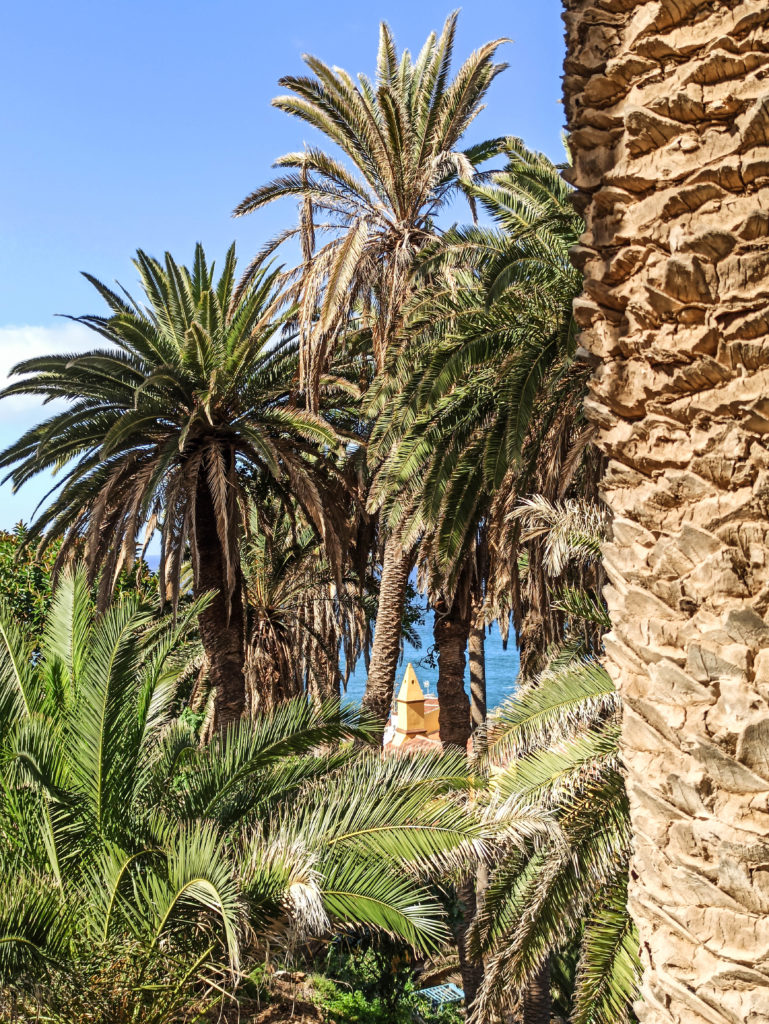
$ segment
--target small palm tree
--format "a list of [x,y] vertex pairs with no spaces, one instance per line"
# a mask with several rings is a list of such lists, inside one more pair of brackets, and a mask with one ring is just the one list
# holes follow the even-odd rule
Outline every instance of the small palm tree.
[[2,395],[28,394],[66,401],[67,408],[34,427],[0,455],[0,466],[13,467],[8,476],[17,488],[32,476],[53,469],[65,470],[59,492],[31,527],[30,536],[45,545],[63,536],[60,561],[71,555],[77,541],[84,537],[86,563],[91,575],[101,574],[103,604],[122,566],[133,559],[137,543],[161,526],[160,588],[178,594],[181,565],[188,544],[192,559],[196,595],[212,590],[216,595],[200,614],[200,630],[216,695],[216,720],[221,727],[237,719],[244,709],[244,617],[239,553],[245,514],[243,472],[264,476],[278,493],[290,490],[334,551],[319,451],[338,447],[334,431],[317,415],[298,407],[291,397],[297,370],[297,347],[290,337],[281,340],[281,331],[291,315],[277,286],[278,272],[252,274],[247,283],[237,287],[235,247],[229,250],[218,280],[199,244],[191,271],[166,254],[164,265],[139,250],[135,261],[144,293],[144,303],[122,296],[86,274],[112,312],[78,318],[111,344],[84,354],[40,357],[17,364],[12,373],[19,377]]
[[[421,949],[433,949],[449,936],[441,904],[425,881],[472,864],[496,839],[496,830],[456,795],[471,785],[463,758],[451,755],[389,757],[339,742],[371,735],[352,708],[300,698],[252,721],[243,719],[202,747],[191,724],[173,714],[179,706],[179,681],[187,661],[183,644],[198,608],[188,605],[176,624],[158,621],[134,599],[126,597],[96,617],[84,571],[63,575],[54,600],[41,650],[34,660],[6,611],[0,615],[0,979],[41,978],[47,964],[75,962],[85,952],[132,943],[151,957],[160,946],[169,960],[187,963],[190,979],[206,967],[223,963],[237,977],[246,960],[263,959],[267,945],[288,945],[336,927],[355,925],[385,931]],[[531,815],[520,815],[521,839],[531,834]]]
[[[551,816],[559,829],[552,840],[506,856],[492,873],[475,926],[475,944],[486,954],[486,973],[476,1008],[479,1021],[489,1012],[526,1006],[532,984],[547,1011],[540,1019],[549,1019],[549,992],[536,989],[544,968],[546,985],[551,957],[577,944],[578,963],[569,1010],[572,1024],[623,1024],[631,1018],[631,1003],[637,996],[640,977],[637,936],[627,910],[627,885],[631,830],[619,752],[620,700],[606,671],[596,661],[565,658],[504,703],[490,722],[486,763],[492,767],[490,798],[499,813],[534,807]],[[524,1012],[524,1020],[540,1020]]]
[[343,652],[348,677],[367,644],[376,601],[369,580],[358,581],[347,561],[340,580],[334,573],[315,531],[310,528],[297,509],[288,510],[276,502],[251,508],[249,536],[242,556],[247,598],[247,678],[252,696],[266,708],[308,691],[317,701],[339,695],[344,676],[339,664]]
[[[494,61],[502,39],[484,44],[450,76],[458,15],[450,14],[440,35],[431,34],[415,61],[406,50],[399,59],[390,27],[381,24],[376,82],[361,74],[356,81],[348,73],[310,56],[305,58],[312,77],[286,77],[280,81],[291,93],[273,100],[275,106],[315,128],[344,153],[349,165],[313,146],[280,158],[276,164],[291,171],[254,191],[235,210],[236,215],[248,214],[286,196],[300,201],[300,224],[280,234],[255,258],[257,267],[286,239],[299,236],[304,260],[292,276],[299,302],[301,375],[312,408],[320,379],[332,351],[349,340],[352,318],[355,337],[367,339],[367,350],[380,371],[393,347],[399,347],[403,313],[413,290],[412,270],[421,249],[440,233],[435,219],[456,192],[466,190],[478,164],[499,152],[504,140],[498,139],[460,150],[461,138],[480,111],[491,83],[505,66]],[[392,531],[385,534],[379,608],[364,705],[383,721],[389,712],[399,651],[404,597],[413,557]],[[329,240],[315,245],[322,234]]]

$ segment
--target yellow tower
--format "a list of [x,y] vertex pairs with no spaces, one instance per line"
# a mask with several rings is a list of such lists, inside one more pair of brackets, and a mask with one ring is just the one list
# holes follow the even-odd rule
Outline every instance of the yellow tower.
[[425,735],[425,698],[412,665],[409,662],[397,698],[397,714],[395,726],[395,732],[392,742],[392,746],[400,746],[410,738],[421,735]]

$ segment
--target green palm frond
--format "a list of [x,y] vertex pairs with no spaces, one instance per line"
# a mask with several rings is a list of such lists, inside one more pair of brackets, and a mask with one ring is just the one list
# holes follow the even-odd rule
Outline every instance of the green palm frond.
[[64,957],[72,937],[73,909],[63,904],[60,891],[44,877],[18,873],[12,885],[4,886],[0,895],[0,979],[5,984],[28,972]]
[[[59,489],[29,529],[29,542],[47,544],[63,536],[62,561],[71,555],[79,538],[84,538],[89,576],[102,575],[104,594],[109,592],[121,567],[132,562],[140,535],[155,528],[162,505],[161,582],[170,581],[176,599],[179,592],[180,548],[188,537],[200,480],[211,488],[225,544],[225,561],[231,566],[236,555],[224,524],[237,519],[237,507],[245,507],[241,471],[264,472],[284,486],[289,474],[311,522],[330,535],[333,531],[309,482],[321,453],[339,449],[336,435],[324,419],[290,403],[298,362],[298,347],[290,337],[276,346],[274,341],[295,314],[279,283],[279,270],[259,271],[236,291],[234,248],[229,250],[219,279],[198,245],[192,271],[167,254],[162,262],[139,250],[135,260],[146,304],[124,300],[88,274],[112,314],[77,318],[110,343],[85,354],[40,357],[19,363],[3,395],[29,394],[65,400],[67,408],[32,428],[0,455],[15,488],[40,472],[64,471]],[[220,466],[234,462],[236,473],[230,480],[224,502]]]
[[471,185],[468,191],[496,221],[495,227],[454,228],[424,245],[413,274],[419,285],[405,311],[401,347],[395,349],[371,391],[371,415],[377,417],[369,452],[379,464],[369,503],[410,539],[429,529],[436,530],[438,562],[451,579],[474,542],[475,526],[487,517],[492,499],[514,478],[520,489],[535,458],[537,433],[545,436],[565,406],[579,406],[584,389],[584,374],[573,369],[576,335],[570,307],[582,283],[567,254],[583,230],[558,171],[543,155],[529,152],[518,140],[506,140],[507,168]]
[[616,713],[619,707],[619,699],[613,682],[604,668],[595,661],[570,660],[562,667],[549,670],[536,681],[513,694],[497,709],[489,726],[486,748],[488,758],[501,764],[527,751],[545,748],[573,736],[580,730]]
[[556,658],[542,675],[507,700],[490,726],[485,760],[491,768],[488,798],[493,813],[534,807],[552,822],[552,833],[543,832],[538,843],[510,851],[494,869],[474,924],[472,942],[477,954],[486,953],[486,974],[474,1012],[477,1019],[491,1012],[515,1012],[524,988],[546,960],[575,942],[579,949],[579,967],[574,995],[575,1020],[625,1024],[638,989],[637,941],[627,910],[627,875],[631,844],[629,812],[619,753],[619,699],[610,678],[599,662]]
[[566,585],[553,591],[552,607],[564,612],[572,619],[594,624],[605,630],[611,629],[611,619],[604,603],[592,593],[578,587]]
[[324,866],[322,895],[323,903],[329,917],[337,921],[367,926],[401,938],[417,949],[426,951],[436,949],[450,937],[439,900],[426,889],[416,886],[412,880],[392,866],[349,855]]
[[[406,50],[399,61],[393,34],[386,24],[381,25],[375,83],[362,74],[355,81],[347,72],[305,55],[309,75],[284,77],[280,83],[288,92],[272,101],[277,108],[311,126],[342,151],[344,163],[314,146],[285,155],[275,163],[287,172],[255,190],[236,207],[235,215],[247,214],[279,199],[291,197],[300,201],[300,225],[263,249],[254,266],[258,267],[286,238],[300,235],[303,265],[285,274],[285,281],[295,281],[299,301],[300,369],[302,384],[315,397],[331,351],[346,343],[350,318],[360,316],[362,329],[369,334],[374,361],[381,367],[388,348],[395,343],[403,306],[412,289],[407,278],[418,251],[437,235],[435,215],[459,191],[475,202],[469,187],[478,164],[502,152],[506,140],[491,140],[463,151],[458,147],[463,134],[480,110],[490,85],[505,66],[494,61],[502,40],[492,41],[470,56],[451,77],[451,63],[457,23],[456,12],[448,17],[440,34],[430,35],[415,62]],[[330,241],[318,246],[317,235],[322,231],[332,234]]]
[[207,935],[221,936],[233,971],[237,971],[240,955],[239,930],[241,920],[239,891],[230,854],[218,831],[208,824],[180,828],[168,849],[162,873],[151,870],[143,875],[138,885],[140,899],[144,904],[144,919],[150,929],[153,945],[179,928],[189,930],[189,914],[199,919],[199,928]]
[[522,539],[526,540],[541,535],[545,537],[545,563],[550,575],[559,576],[568,561],[578,559],[587,560],[600,558],[601,545],[605,537],[607,522],[606,510],[595,504],[577,499],[570,499],[560,502],[551,502],[540,494],[520,501],[510,514],[510,518],[522,522],[524,530]]
[[635,927],[627,912],[627,878],[619,878],[614,886],[607,890],[602,901],[586,924],[582,940],[582,950],[578,966],[573,1009],[571,1017],[572,1024],[622,1024],[631,1019],[631,1005],[638,993],[641,976],[639,941]]

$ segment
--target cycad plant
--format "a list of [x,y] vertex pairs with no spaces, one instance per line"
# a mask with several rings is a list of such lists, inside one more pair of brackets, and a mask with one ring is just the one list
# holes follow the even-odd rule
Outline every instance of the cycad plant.
[[[458,794],[470,785],[463,758],[450,755],[388,757],[339,742],[369,735],[351,708],[299,699],[253,721],[242,720],[201,747],[191,724],[178,716],[178,681],[186,663],[184,641],[197,608],[190,605],[176,624],[158,620],[134,599],[124,598],[95,618],[84,570],[62,576],[40,650],[33,659],[6,612],[0,613],[0,869],[0,976],[27,989],[51,967],[75,963],[99,950],[130,948],[152,959],[158,950],[189,971],[190,984],[204,972],[222,964],[233,985],[256,956],[341,926],[378,928],[425,950],[440,944],[448,934],[441,903],[425,881],[485,856],[495,833]],[[530,831],[529,816],[521,815],[522,840]]]
[[490,799],[500,812],[514,814],[519,807],[538,808],[559,826],[550,840],[506,856],[492,872],[475,927],[475,946],[486,955],[485,979],[476,1004],[476,1020],[485,1020],[493,1013],[519,1010],[533,984],[547,983],[551,958],[577,945],[578,957],[573,989],[560,1009],[568,1012],[571,1024],[623,1024],[632,1018],[632,1002],[637,996],[640,974],[637,937],[627,910],[627,883],[631,833],[619,749],[619,699],[609,675],[596,661],[565,657],[555,661],[545,673],[506,701],[490,722],[486,763],[491,770]]
[[[276,237],[256,257],[257,267],[288,238],[300,238],[303,261],[289,277],[294,282],[299,304],[301,378],[313,408],[318,385],[332,351],[355,337],[380,371],[393,348],[399,346],[404,309],[414,291],[412,271],[421,249],[440,234],[436,219],[452,197],[468,187],[478,164],[499,152],[504,140],[496,139],[461,150],[461,138],[481,110],[486,92],[504,66],[494,60],[502,39],[487,43],[474,53],[452,74],[457,15],[450,15],[439,36],[431,33],[415,60],[407,50],[399,57],[389,26],[381,24],[376,80],[330,67],[313,56],[304,57],[311,75],[286,77],[280,82],[290,93],[274,100],[275,106],[315,128],[346,157],[345,162],[314,146],[281,157],[276,163],[288,172],[252,192],[234,211],[246,215],[276,200],[292,198],[300,203],[299,223]],[[364,705],[383,721],[389,711],[398,656],[404,596],[412,560],[393,530],[385,534],[380,603]]]
[[221,727],[237,719],[244,707],[244,618],[239,554],[245,515],[243,473],[265,476],[278,494],[289,489],[335,553],[329,498],[320,451],[336,451],[338,440],[327,422],[292,401],[298,359],[295,341],[280,334],[291,314],[278,287],[278,272],[252,274],[239,288],[234,247],[228,251],[219,277],[198,244],[192,269],[180,265],[167,253],[163,264],[139,250],[135,261],[144,294],[141,302],[120,294],[86,274],[111,312],[78,318],[109,343],[85,354],[39,357],[18,364],[3,395],[25,394],[65,400],[66,408],[31,429],[0,455],[15,488],[42,471],[61,470],[64,476],[57,493],[30,528],[30,539],[46,545],[63,536],[60,560],[67,559],[81,538],[90,575],[101,574],[104,604],[123,565],[132,561],[139,541],[161,527],[160,588],[176,593],[187,544],[192,558],[196,594],[215,593],[200,615],[200,630],[217,699],[216,718]]

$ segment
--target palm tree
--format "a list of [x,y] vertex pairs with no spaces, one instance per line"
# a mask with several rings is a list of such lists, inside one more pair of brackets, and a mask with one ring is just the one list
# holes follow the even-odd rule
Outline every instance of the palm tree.
[[[506,511],[529,486],[540,483],[539,466],[545,463],[564,491],[578,475],[586,455],[585,433],[579,421],[586,371],[574,365],[574,337],[571,304],[580,279],[567,255],[581,233],[582,223],[570,204],[569,189],[552,163],[515,140],[507,140],[508,166],[468,191],[493,216],[494,228],[455,228],[423,249],[415,273],[421,284],[404,316],[409,349],[395,354],[376,383],[371,407],[377,416],[371,447],[381,462],[370,502],[381,507],[387,524],[399,523],[404,544],[419,543],[419,576],[434,605],[442,740],[465,747],[472,730],[471,705],[464,688],[465,653],[471,640],[471,692],[482,693],[482,640],[485,623],[498,617],[504,630],[512,610],[524,642],[523,663],[530,647],[524,625],[542,610],[532,608],[531,594],[522,595],[518,576],[519,532]],[[466,956],[462,979],[472,994],[482,978],[482,963]],[[463,903],[471,910],[476,894],[466,884]],[[546,586],[540,604],[547,605]]]
[[[450,14],[439,37],[431,34],[415,61],[406,50],[398,61],[395,41],[386,23],[381,26],[375,83],[362,74],[357,79],[310,56],[304,57],[312,77],[285,77],[280,83],[292,93],[274,100],[274,105],[312,126],[343,152],[351,167],[314,146],[282,157],[276,163],[290,172],[255,190],[235,210],[236,215],[248,214],[276,200],[291,197],[300,200],[300,224],[276,237],[254,260],[257,267],[286,239],[300,237],[303,262],[288,279],[297,281],[302,381],[313,408],[318,385],[331,351],[348,340],[351,317],[359,335],[366,335],[376,368],[381,371],[392,348],[399,346],[403,312],[413,289],[411,271],[420,250],[439,233],[435,217],[458,190],[466,189],[478,163],[498,153],[502,140],[491,140],[463,151],[458,148],[465,130],[481,110],[485,93],[504,66],[493,61],[502,39],[483,45],[450,77],[458,15]],[[384,538],[378,615],[364,705],[384,722],[389,712],[399,651],[404,597],[413,556],[392,530]],[[326,243],[316,246],[316,235],[330,235]]]
[[321,471],[320,449],[337,450],[335,431],[316,414],[299,407],[292,399],[297,363],[296,342],[279,334],[293,312],[280,310],[286,302],[277,287],[278,272],[253,274],[238,287],[234,246],[228,252],[218,281],[199,244],[191,271],[166,255],[164,265],[139,250],[135,261],[144,291],[144,304],[119,295],[86,274],[110,308],[110,315],[78,318],[111,344],[82,355],[41,357],[19,363],[12,372],[19,377],[2,395],[26,394],[66,400],[67,408],[34,427],[0,455],[15,488],[42,471],[66,468],[59,492],[31,526],[29,537],[44,546],[62,536],[61,563],[83,538],[89,574],[101,574],[102,597],[105,602],[123,565],[131,562],[142,533],[146,542],[159,523],[161,533],[160,590],[170,585],[176,602],[183,556],[189,544],[196,596],[212,590],[216,596],[200,613],[200,629],[212,683],[216,688],[216,723],[223,727],[238,719],[244,708],[244,617],[239,547],[245,524],[244,471],[267,478],[276,494],[290,490],[327,542],[333,560],[335,545],[327,511],[334,507]]
[[[96,617],[84,570],[64,574],[56,593],[40,654],[34,660],[8,613],[0,611],[0,776],[4,797],[0,807],[0,977],[4,981],[42,977],[47,962],[73,963],[93,949],[116,948],[130,940],[149,958],[161,945],[165,957],[187,963],[188,980],[223,962],[235,977],[267,950],[350,925],[385,931],[421,949],[433,949],[448,936],[440,901],[424,880],[467,867],[495,842],[496,829],[456,796],[471,785],[463,758],[455,754],[391,757],[336,742],[370,735],[351,708],[299,699],[253,720],[243,719],[202,747],[190,722],[178,718],[179,681],[186,664],[183,642],[199,609],[188,605],[176,623],[159,621],[134,598],[124,598]],[[521,815],[521,841],[531,833],[530,815]]]
[[501,811],[533,806],[552,816],[559,827],[552,840],[505,856],[492,872],[476,922],[475,941],[486,954],[486,971],[476,1005],[477,1020],[494,1011],[523,1009],[523,1020],[538,1024],[551,1018],[549,982],[551,957],[577,944],[578,965],[568,1008],[572,1024],[623,1024],[631,1019],[631,1006],[638,993],[640,970],[637,937],[627,910],[628,867],[631,841],[627,803],[618,748],[621,705],[609,675],[597,662],[561,655],[542,676],[531,682],[503,704],[489,724],[486,764],[495,768],[490,781],[490,800]]
[[[242,558],[247,598],[247,682],[252,704],[269,708],[284,699],[309,692],[317,701],[340,695],[340,690],[367,644],[376,599],[367,579],[360,583],[346,559],[341,580],[334,574],[316,532],[305,522],[298,509],[289,510],[280,502],[262,502],[250,510],[250,530]],[[340,656],[344,653],[345,675],[340,669]]]
[[439,523],[438,548],[445,563],[456,565],[488,509],[490,499],[501,491],[527,494],[543,445],[555,426],[565,435],[584,398],[587,370],[574,359],[576,344],[572,305],[582,279],[569,260],[569,253],[580,237],[584,224],[571,205],[571,191],[552,162],[515,140],[506,140],[507,167],[467,190],[475,202],[485,208],[495,224],[452,229],[423,249],[417,271],[421,286],[406,311],[405,329],[410,344],[395,356],[377,382],[370,406],[377,417],[371,446],[382,463],[371,502],[385,507],[388,523],[403,515],[405,495],[423,493],[412,505],[411,529],[403,532],[407,541],[427,523]]
[[[464,652],[473,629],[476,691],[479,687],[482,633],[485,622],[514,614],[520,635],[523,626],[518,571],[519,532],[507,513],[531,486],[548,487],[560,495],[578,478],[582,462],[589,457],[584,426],[580,421],[586,369],[574,363],[574,336],[571,304],[581,280],[567,258],[583,227],[571,206],[569,191],[552,162],[514,140],[507,140],[508,167],[468,191],[493,217],[495,227],[455,228],[423,249],[416,273],[423,285],[405,312],[409,349],[395,355],[375,385],[372,406],[377,419],[370,448],[381,462],[370,503],[382,508],[386,525],[400,524],[401,537],[407,546],[422,538],[418,562],[429,561],[430,592],[436,607],[436,646],[447,650],[438,682],[443,691],[441,726],[453,743],[466,741],[470,726],[464,683]],[[541,479],[543,466],[549,467],[551,483]],[[543,633],[546,647],[556,636]],[[532,577],[539,567],[532,557]]]
[[762,81],[768,69],[769,12],[762,0],[718,7],[661,0],[640,32],[634,11],[618,15],[596,61],[593,31],[584,29],[601,5],[580,0],[566,3],[568,39],[565,103],[578,199],[586,215],[586,234],[574,257],[585,271],[586,287],[575,309],[582,332],[580,343],[599,367],[591,384],[590,418],[597,428],[597,442],[609,461],[602,489],[614,516],[613,540],[606,550],[612,635],[607,666],[625,701],[623,748],[635,840],[629,899],[644,951],[644,1021],[746,1020],[766,1014],[769,997],[767,902],[755,853],[769,844],[769,822],[763,812],[769,790],[765,737],[769,728],[765,686],[767,559],[763,483],[767,453],[766,378],[769,311],[766,292],[767,100]]

